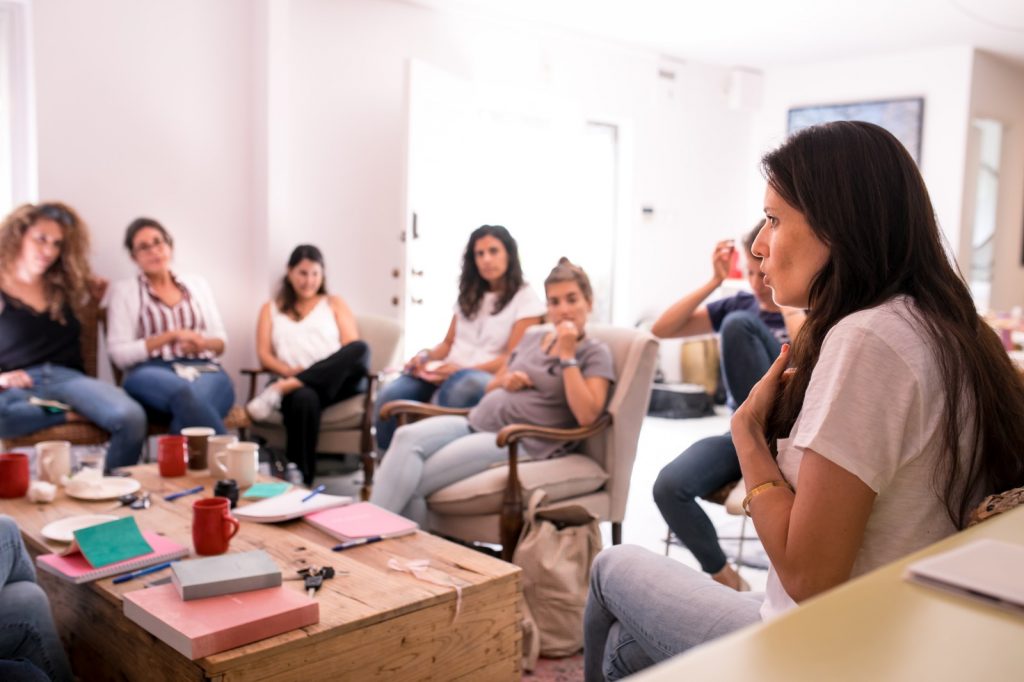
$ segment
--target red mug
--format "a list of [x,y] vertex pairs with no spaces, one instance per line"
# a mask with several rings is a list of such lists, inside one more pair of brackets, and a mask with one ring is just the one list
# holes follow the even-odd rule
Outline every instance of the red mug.
[[25,496],[28,490],[30,481],[29,455],[21,453],[5,453],[0,455],[0,498],[17,498]]
[[228,548],[230,539],[238,532],[240,524],[229,512],[230,501],[225,498],[216,497],[198,500],[193,505],[193,521],[192,530],[193,542],[197,555],[216,555],[225,553]]
[[188,454],[187,437],[179,435],[163,435],[158,438],[158,462],[159,472],[162,477],[178,477],[183,476],[187,473]]

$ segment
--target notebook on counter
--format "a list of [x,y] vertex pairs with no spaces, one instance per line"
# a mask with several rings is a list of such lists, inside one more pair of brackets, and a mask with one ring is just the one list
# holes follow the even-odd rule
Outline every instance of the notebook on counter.
[[189,659],[194,660],[319,622],[319,606],[316,600],[308,597],[298,589],[284,586],[188,601],[181,600],[174,585],[160,585],[123,594],[123,609],[126,617]]
[[255,503],[237,506],[232,512],[235,517],[242,520],[267,523],[281,522],[301,517],[319,510],[350,504],[353,498],[347,496],[337,496],[324,493],[317,494],[303,503],[303,499],[309,495],[310,491],[303,489],[295,489],[288,492],[264,499]]
[[1024,546],[990,539],[979,539],[943,553],[931,556],[908,565],[904,576],[907,580],[985,603],[1024,616],[1024,582],[1021,578],[1024,574]]
[[189,554],[189,549],[173,540],[149,531],[142,531],[142,536],[152,550],[144,554],[98,567],[94,567],[81,552],[74,552],[66,555],[58,554],[39,555],[36,560],[37,567],[77,584],[88,582],[140,569],[181,558]]
[[191,600],[280,586],[282,582],[281,570],[265,550],[251,550],[253,551],[231,553],[185,561],[176,562],[171,566],[172,582],[182,600]]
[[414,533],[418,528],[418,523],[368,502],[361,502],[341,507],[330,509],[305,516],[304,520],[328,534],[342,541],[358,540],[372,537],[391,538]]

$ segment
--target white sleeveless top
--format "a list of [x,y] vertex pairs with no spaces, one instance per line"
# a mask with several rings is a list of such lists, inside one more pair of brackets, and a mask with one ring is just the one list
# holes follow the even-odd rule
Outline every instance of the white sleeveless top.
[[306,368],[336,352],[341,346],[338,327],[333,311],[325,295],[303,319],[297,321],[280,311],[272,301],[272,319],[271,342],[275,355],[286,364]]

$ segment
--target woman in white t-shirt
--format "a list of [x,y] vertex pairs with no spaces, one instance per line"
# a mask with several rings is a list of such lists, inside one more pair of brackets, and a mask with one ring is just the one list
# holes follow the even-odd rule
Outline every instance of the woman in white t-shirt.
[[968,287],[946,257],[931,202],[917,166],[897,139],[873,123],[843,121],[805,129],[763,158],[766,222],[752,246],[777,305],[808,309],[806,320],[791,348],[787,345],[732,418],[731,431],[747,490],[744,503],[771,562],[765,596],[738,592],[670,559],[627,545],[606,550],[594,562],[585,621],[586,680],[617,679],[739,628],[779,614],[812,597],[958,531],[981,497],[1024,484],[1024,384],[994,333],[977,314]]
[[[436,395],[437,404],[447,407],[473,407],[480,401],[495,372],[500,368],[527,328],[540,322],[546,307],[530,286],[524,281],[516,242],[505,227],[484,225],[471,234],[464,252],[458,299],[448,331],[443,341],[433,348],[421,350],[406,365],[403,374],[383,388],[377,402],[378,408],[393,400],[430,401]],[[378,413],[376,427],[379,452],[386,452],[396,427],[395,419],[381,419]]]
[[264,421],[276,410],[280,409],[287,436],[286,453],[289,460],[296,463],[307,486],[311,485],[316,473],[316,453],[322,410],[361,392],[368,371],[370,352],[367,344],[359,339],[355,317],[341,296],[327,294],[324,272],[324,259],[319,249],[311,245],[300,245],[293,250],[276,298],[265,303],[260,312],[257,330],[257,351],[262,367],[278,376],[266,389],[247,404],[246,409],[254,421]]

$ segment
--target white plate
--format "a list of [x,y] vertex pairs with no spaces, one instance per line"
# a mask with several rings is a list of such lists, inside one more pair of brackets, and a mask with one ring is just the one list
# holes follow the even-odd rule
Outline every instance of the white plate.
[[103,477],[91,485],[76,485],[72,483],[65,487],[67,494],[72,497],[84,500],[103,500],[112,499],[138,491],[141,487],[140,482],[136,479],[124,477]]
[[41,532],[44,538],[52,541],[70,543],[73,539],[73,531],[110,521],[116,520],[120,517],[110,515],[78,515],[53,521],[42,528]]

